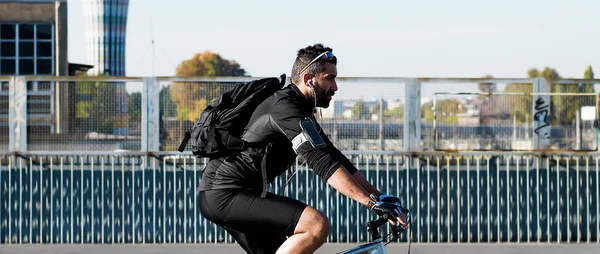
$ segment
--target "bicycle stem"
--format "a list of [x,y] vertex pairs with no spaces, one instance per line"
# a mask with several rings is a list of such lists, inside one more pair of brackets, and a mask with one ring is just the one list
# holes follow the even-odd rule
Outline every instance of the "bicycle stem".
[[387,219],[383,218],[379,218],[378,220],[372,221],[367,222],[367,225],[368,231],[371,235],[373,240],[381,238],[378,228],[384,224],[387,223]]

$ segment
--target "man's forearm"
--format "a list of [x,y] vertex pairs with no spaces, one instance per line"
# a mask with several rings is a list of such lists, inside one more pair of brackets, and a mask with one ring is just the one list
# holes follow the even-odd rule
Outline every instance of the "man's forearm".
[[379,195],[381,194],[379,190],[378,190],[369,182],[364,177],[359,171],[357,171],[352,174],[352,175],[356,182],[360,184],[364,189],[370,193],[376,193],[374,194]]
[[370,192],[362,187],[356,180],[353,176],[349,174],[347,170],[340,166],[334,173],[327,181],[331,186],[346,196],[364,205],[368,203],[370,198],[369,196]]

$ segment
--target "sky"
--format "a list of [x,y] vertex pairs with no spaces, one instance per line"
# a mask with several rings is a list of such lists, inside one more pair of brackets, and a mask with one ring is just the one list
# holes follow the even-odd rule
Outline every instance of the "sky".
[[[597,17],[600,0],[449,0],[331,1],[305,1],[257,0],[253,1],[201,0],[130,0],[127,27],[126,56],[126,76],[173,76],[178,64],[198,53],[208,50],[219,53],[224,58],[237,61],[250,75],[256,77],[277,76],[282,73],[289,74],[297,49],[316,43],[322,43],[332,48],[338,59],[338,75],[342,77],[482,77],[489,74],[499,78],[525,78],[529,68],[543,68],[547,66],[554,68],[565,78],[582,78],[588,64],[600,71],[600,21]],[[81,0],[68,0],[69,37],[69,62],[86,63],[84,24]]]

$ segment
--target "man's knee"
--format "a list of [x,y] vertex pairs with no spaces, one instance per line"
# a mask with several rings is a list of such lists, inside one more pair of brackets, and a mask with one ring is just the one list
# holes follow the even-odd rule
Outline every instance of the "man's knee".
[[331,225],[329,219],[321,212],[311,207],[307,207],[303,212],[294,232],[296,234],[303,233],[307,233],[314,237],[316,241],[324,243],[329,234]]

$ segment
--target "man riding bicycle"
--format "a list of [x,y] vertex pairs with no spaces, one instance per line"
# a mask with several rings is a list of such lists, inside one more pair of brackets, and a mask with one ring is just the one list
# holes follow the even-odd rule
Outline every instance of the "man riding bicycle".
[[313,253],[325,242],[330,230],[330,222],[324,214],[312,207],[295,199],[266,192],[266,184],[271,182],[294,163],[297,155],[301,155],[311,169],[330,185],[344,195],[358,202],[379,215],[392,215],[390,221],[395,224],[397,220],[404,228],[408,227],[399,199],[389,195],[382,195],[330,141],[321,129],[314,116],[316,106],[327,108],[338,87],[335,79],[337,75],[337,58],[333,54],[331,48],[316,44],[299,50],[291,72],[291,84],[278,91],[259,105],[253,114],[242,138],[249,145],[239,154],[226,157],[211,159],[205,169],[198,189],[200,210],[205,218],[221,226],[230,233],[247,253]]

